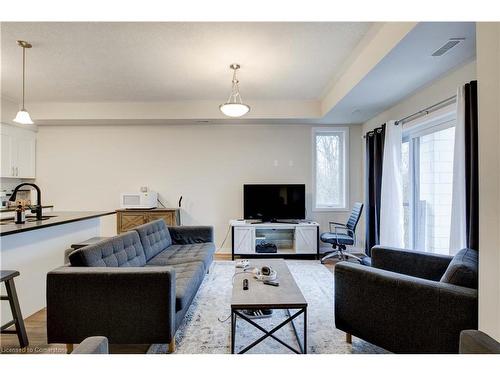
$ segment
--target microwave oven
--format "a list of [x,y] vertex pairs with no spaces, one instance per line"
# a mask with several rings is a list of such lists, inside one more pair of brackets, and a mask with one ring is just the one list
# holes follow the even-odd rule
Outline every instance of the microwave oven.
[[121,200],[120,205],[122,209],[149,209],[157,207],[158,196],[157,192],[149,191],[148,192],[126,193],[121,193]]

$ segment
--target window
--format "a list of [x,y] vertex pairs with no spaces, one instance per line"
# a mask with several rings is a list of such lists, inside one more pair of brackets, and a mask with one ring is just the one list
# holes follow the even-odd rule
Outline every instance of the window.
[[404,130],[402,149],[403,200],[404,212],[405,247],[413,249],[441,254],[449,254],[449,242],[451,219],[451,212],[455,123],[454,112],[449,112],[444,115],[442,111],[435,119],[410,126]]
[[347,193],[348,169],[348,128],[327,127],[329,128],[313,128],[313,160],[314,164],[313,177],[314,181],[313,208],[316,211],[343,210],[348,209],[347,204],[348,200]]

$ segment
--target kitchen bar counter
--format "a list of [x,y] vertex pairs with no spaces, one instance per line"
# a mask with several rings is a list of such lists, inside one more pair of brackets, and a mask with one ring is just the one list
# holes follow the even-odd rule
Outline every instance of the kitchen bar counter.
[[[0,213],[13,212],[15,212],[17,208],[15,206],[12,206],[8,207],[4,207],[0,208]],[[53,209],[54,206],[52,205],[42,205],[42,209],[44,209],[48,208]]]
[[34,215],[27,215],[27,220],[35,220],[33,221],[27,221],[23,224],[15,224],[13,219],[5,219],[0,222],[0,236],[4,236],[11,235],[28,231],[36,230],[58,225],[70,223],[83,220],[86,220],[103,216],[115,214],[115,211],[85,211],[79,212],[63,211],[57,212],[50,212],[43,215],[47,217],[45,220],[36,221]]
[[[115,214],[115,211],[92,211],[88,212],[68,211],[50,211],[43,214],[48,219],[40,221],[29,221],[24,224],[14,224],[12,219],[1,221],[0,230],[0,250],[1,268],[20,271],[20,276],[16,278],[16,287],[22,313],[25,318],[44,308],[46,304],[46,274],[65,263],[64,253],[73,244],[80,243],[94,237],[101,237],[101,220],[103,216]],[[0,321],[2,325],[11,319],[9,304],[2,303],[0,307]]]

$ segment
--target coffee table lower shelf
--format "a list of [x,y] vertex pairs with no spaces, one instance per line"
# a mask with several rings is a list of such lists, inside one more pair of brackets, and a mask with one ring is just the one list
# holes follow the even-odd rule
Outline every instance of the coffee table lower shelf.
[[[236,324],[238,316],[239,317],[264,333],[265,334],[248,345],[236,354],[243,354],[264,340],[269,337],[275,340],[296,354],[307,354],[307,305],[306,305],[294,310],[298,310],[292,314],[289,308],[273,308],[273,310],[285,310],[287,317],[284,321],[269,331],[259,325],[256,321],[245,316],[245,315],[240,312],[247,309],[235,308],[231,307],[231,354],[235,354]],[[298,343],[299,349],[293,347],[274,335],[275,331],[276,332],[288,324],[289,322],[292,325],[295,337]],[[303,338],[301,342],[294,320],[301,315],[303,315]]]

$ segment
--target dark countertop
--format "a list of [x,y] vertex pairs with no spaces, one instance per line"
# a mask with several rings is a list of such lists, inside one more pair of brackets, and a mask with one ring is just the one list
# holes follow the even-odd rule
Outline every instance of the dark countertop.
[[[16,210],[17,207],[13,206],[9,207],[10,208],[4,207],[0,208],[0,213],[11,212],[17,211]],[[55,206],[51,205],[42,205],[42,207],[43,209],[48,208],[52,208]]]
[[162,207],[158,207],[156,208],[140,208],[118,209],[115,211],[120,212],[145,212],[143,211],[150,212],[155,212],[174,211],[178,211],[181,209],[179,208],[172,208]]
[[[39,221],[27,221],[23,224],[15,224],[13,219],[6,222],[6,220],[0,221],[0,236],[10,235],[27,231],[41,229],[53,226],[79,221],[86,220],[103,216],[115,214],[115,211],[81,211],[79,212],[65,211],[53,212],[44,213],[44,216],[54,216],[45,220]],[[29,219],[35,215],[29,215]]]

